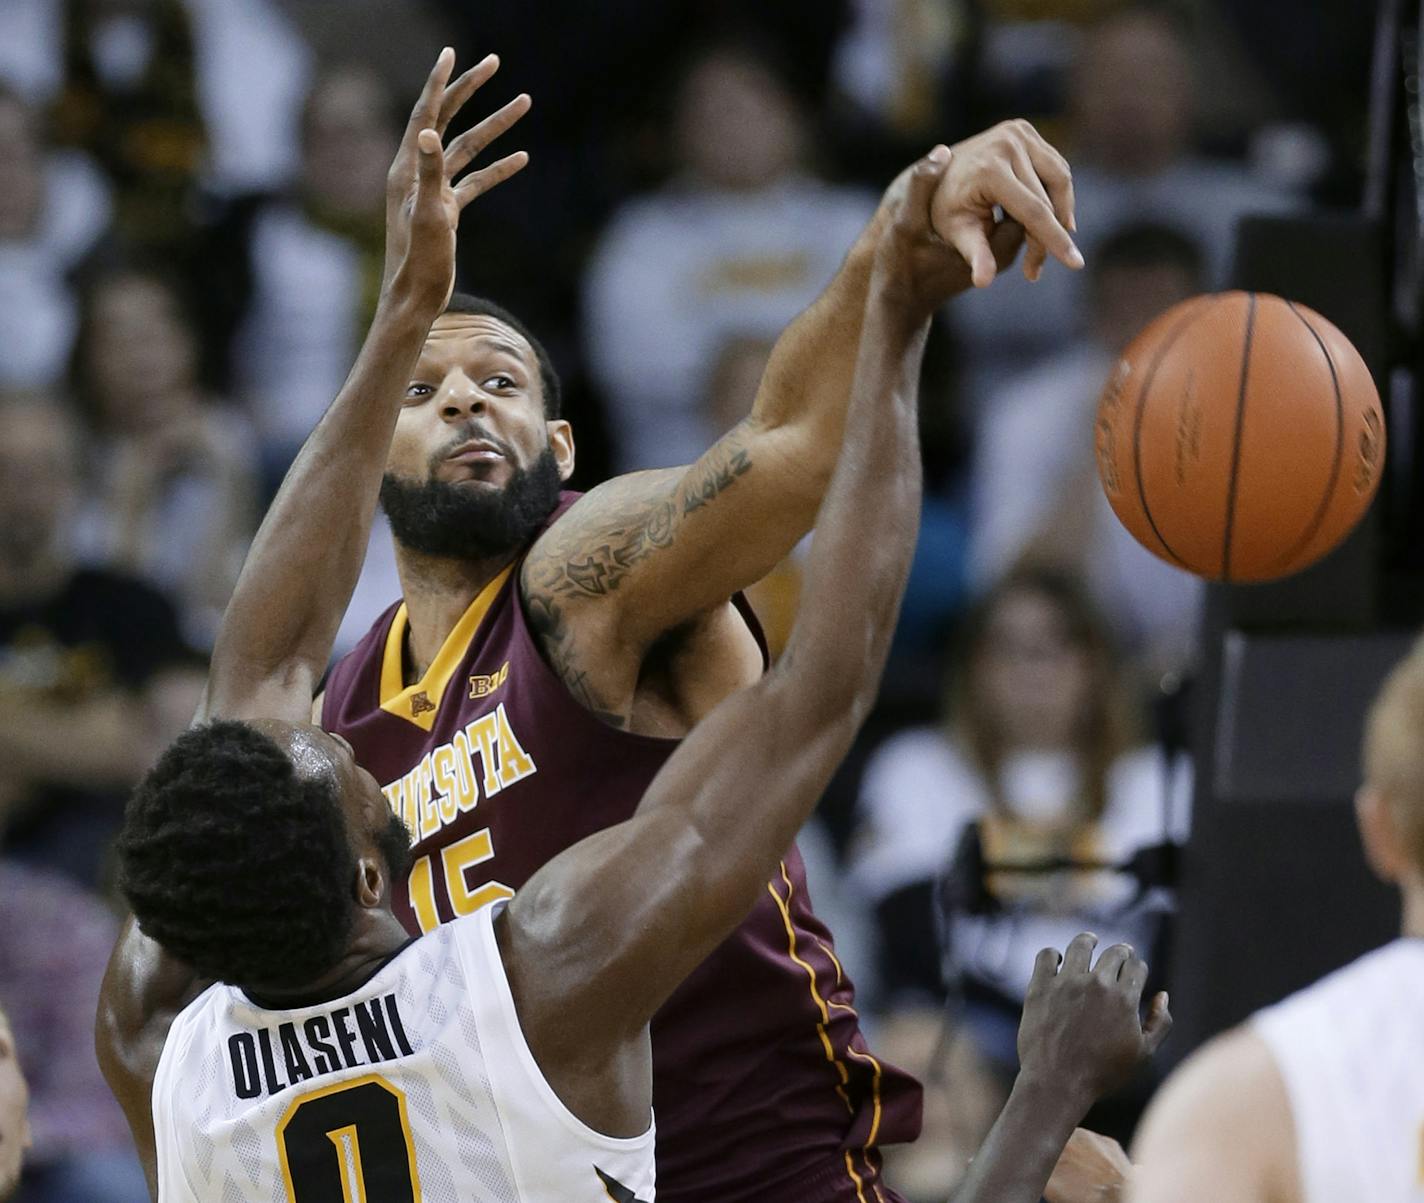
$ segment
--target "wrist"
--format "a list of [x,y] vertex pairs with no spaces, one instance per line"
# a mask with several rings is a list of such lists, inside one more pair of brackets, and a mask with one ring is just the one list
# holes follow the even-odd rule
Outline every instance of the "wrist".
[[1023,1068],[1014,1081],[1011,1093],[1011,1100],[1028,1112],[1032,1113],[1047,1135],[1064,1143],[1086,1114],[1097,1096],[1090,1089],[1065,1080],[1065,1076],[1039,1073],[1029,1068]]
[[447,292],[431,287],[428,280],[417,280],[414,273],[399,267],[382,288],[375,315],[376,319],[403,325],[416,324],[428,327],[443,310]]

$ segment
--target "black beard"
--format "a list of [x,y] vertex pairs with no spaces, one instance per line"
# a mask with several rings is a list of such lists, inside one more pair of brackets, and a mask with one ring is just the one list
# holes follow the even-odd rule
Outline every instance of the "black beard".
[[469,489],[434,478],[420,484],[388,473],[383,477],[379,500],[389,520],[396,542],[415,552],[440,557],[479,560],[503,557],[525,546],[557,505],[562,483],[552,448],[546,448],[530,467],[516,469],[503,489]]

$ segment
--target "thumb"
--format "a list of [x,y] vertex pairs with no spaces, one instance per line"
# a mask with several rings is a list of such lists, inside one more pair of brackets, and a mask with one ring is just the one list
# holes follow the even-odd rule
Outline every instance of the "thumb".
[[1152,1056],[1161,1045],[1170,1031],[1173,1022],[1168,1005],[1168,993],[1160,992],[1153,997],[1149,1010],[1149,1014],[1143,1026],[1144,1049],[1147,1056]]
[[916,163],[911,171],[904,203],[901,209],[901,221],[912,229],[921,230],[929,227],[931,223],[931,207],[936,189],[949,163],[952,153],[948,147],[940,144]]
[[427,128],[419,132],[417,143],[419,152],[418,173],[418,193],[430,196],[438,196],[440,187],[443,182],[443,149],[439,135],[434,129]]

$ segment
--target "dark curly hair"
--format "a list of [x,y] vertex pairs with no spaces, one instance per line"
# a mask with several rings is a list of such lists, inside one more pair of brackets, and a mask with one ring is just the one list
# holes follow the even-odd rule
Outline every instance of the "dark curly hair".
[[217,721],[189,730],[168,748],[130,797],[118,845],[121,888],[143,932],[205,976],[233,984],[298,989],[330,969],[344,953],[353,922],[355,862],[334,781],[299,777],[289,757],[273,740],[241,721]]

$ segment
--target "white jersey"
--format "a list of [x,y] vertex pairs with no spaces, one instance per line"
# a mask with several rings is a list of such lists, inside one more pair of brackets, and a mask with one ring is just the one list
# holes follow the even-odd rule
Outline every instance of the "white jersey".
[[1250,1025],[1269,1047],[1284,1083],[1293,1114],[1304,1203],[1424,1203],[1424,940],[1399,940],[1369,954],[1302,991],[1254,1016]]
[[153,1098],[160,1203],[597,1203],[654,1199],[654,1129],[628,1140],[599,1135],[571,1114],[544,1080],[522,1035],[494,933],[492,907],[432,931],[406,946],[360,988],[332,1002],[280,1012],[256,1006],[239,988],[214,984],[178,1015],[171,1026],[155,1075]]

